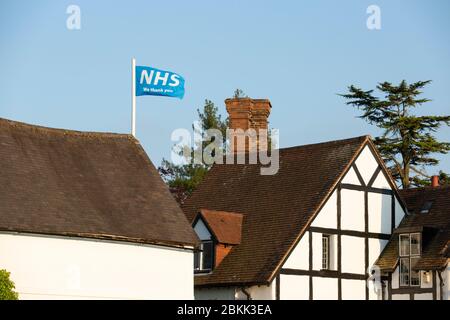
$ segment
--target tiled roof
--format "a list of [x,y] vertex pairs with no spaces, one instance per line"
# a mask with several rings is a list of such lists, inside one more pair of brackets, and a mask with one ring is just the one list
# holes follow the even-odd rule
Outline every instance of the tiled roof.
[[200,185],[184,203],[183,208],[189,220],[193,220],[200,209],[243,213],[243,223],[241,244],[234,247],[221,263],[211,274],[195,276],[195,285],[267,284],[271,281],[290,250],[300,238],[315,215],[331,194],[335,186],[363,147],[370,141],[370,137],[364,136],[351,139],[280,149],[280,168],[276,175],[261,175],[259,164],[232,164],[214,165]]
[[[431,269],[438,269],[446,266],[447,258],[444,251],[448,250],[447,245],[450,239],[450,186],[441,186],[435,188],[431,187],[401,190],[400,194],[407,204],[409,215],[405,217],[395,233],[383,251],[376,263],[382,270],[393,271],[397,265],[398,259],[398,234],[404,232],[411,232],[423,230],[422,253],[421,257],[415,268],[424,270]],[[421,213],[424,204],[429,201],[433,203],[428,213]]]
[[243,216],[242,214],[230,212],[209,210],[205,209],[201,209],[200,213],[206,223],[213,233],[219,243],[236,245],[241,242],[241,236]]
[[184,245],[193,246],[198,240],[185,216],[178,206],[138,141],[130,135],[81,132],[46,128],[0,119],[0,231],[8,231],[108,239],[177,246]]

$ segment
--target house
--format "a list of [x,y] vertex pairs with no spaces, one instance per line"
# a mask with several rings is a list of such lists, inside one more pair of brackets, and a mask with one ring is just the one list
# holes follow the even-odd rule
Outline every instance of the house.
[[10,272],[20,299],[193,299],[193,250],[199,240],[140,144],[133,136],[121,134],[82,132],[46,128],[0,119],[0,268]]
[[[195,256],[195,299],[380,299],[385,288],[373,286],[373,281],[367,281],[372,273],[372,267],[406,214],[406,207],[393,181],[369,136],[348,139],[281,149],[279,151],[279,171],[273,175],[260,175],[261,164],[216,164],[210,170],[203,181],[183,205],[184,211],[201,241],[201,250]],[[272,104],[267,100],[239,99],[229,99],[225,101],[232,129],[265,128]],[[233,152],[249,153],[248,144],[242,149],[234,147]]]
[[450,186],[439,186],[437,177],[433,177],[431,187],[402,190],[401,195],[406,202],[409,213],[394,232],[389,242],[375,264],[379,267],[384,280],[384,286],[388,288],[385,292],[385,299],[402,300],[450,300],[450,268],[449,264],[450,252]]

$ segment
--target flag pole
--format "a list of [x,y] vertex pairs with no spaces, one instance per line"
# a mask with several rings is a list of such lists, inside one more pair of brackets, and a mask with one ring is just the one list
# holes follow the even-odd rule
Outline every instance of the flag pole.
[[136,136],[136,61],[134,57],[132,59],[132,108],[132,120],[131,133],[135,138]]

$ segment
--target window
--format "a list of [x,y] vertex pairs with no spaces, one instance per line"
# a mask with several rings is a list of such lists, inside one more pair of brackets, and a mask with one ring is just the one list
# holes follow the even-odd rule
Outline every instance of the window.
[[213,267],[214,251],[214,245],[213,241],[209,240],[205,241],[202,241],[202,242],[200,246],[200,250],[195,253],[194,258],[194,267],[195,271],[199,272],[200,271],[211,271]]
[[328,270],[329,268],[330,270],[330,263],[329,259],[330,255],[330,236],[328,235],[322,235],[322,269]]
[[410,254],[413,255],[420,255],[421,248],[420,247],[420,233],[413,233],[415,234],[411,234],[410,241],[411,245],[410,246]]
[[430,213],[429,212],[432,206],[433,202],[431,201],[426,201],[423,205],[421,210],[420,211],[421,215],[422,214]]
[[420,258],[421,250],[421,233],[414,233],[412,234],[401,234],[399,237],[399,251],[400,259],[399,268],[400,286],[420,286],[420,272],[413,269],[417,262]]

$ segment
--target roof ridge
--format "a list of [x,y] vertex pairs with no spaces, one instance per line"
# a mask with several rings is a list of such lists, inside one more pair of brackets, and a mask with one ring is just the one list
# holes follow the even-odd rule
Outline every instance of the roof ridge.
[[282,148],[279,148],[280,151],[289,151],[295,149],[309,147],[314,147],[322,145],[335,144],[348,142],[353,141],[362,140],[360,141],[368,140],[372,139],[370,135],[361,135],[363,136],[358,136],[350,138],[335,140],[326,141],[315,143],[306,144]]
[[445,189],[450,188],[450,184],[445,184],[447,185],[440,185],[435,187],[431,186],[427,186],[411,188],[407,189],[401,189],[398,191],[403,192],[411,192],[430,191],[436,191]]
[[77,136],[92,137],[115,138],[131,138],[137,140],[130,134],[107,132],[84,131],[64,129],[60,128],[55,128],[38,125],[31,124],[23,122],[16,121],[0,117],[0,126],[3,124],[14,127],[20,127],[29,130],[35,130],[39,132],[46,133],[55,133],[59,134]]

